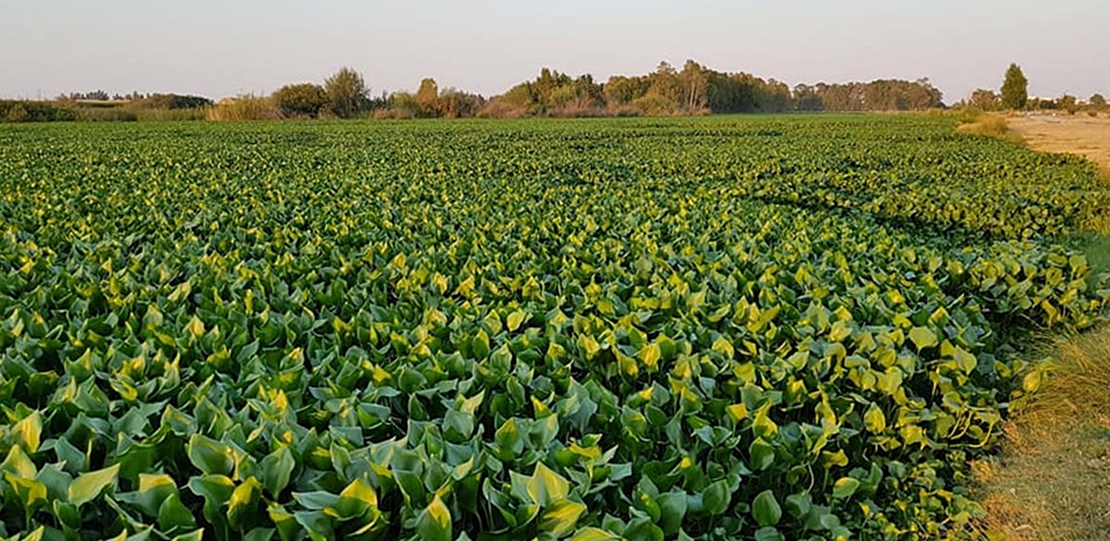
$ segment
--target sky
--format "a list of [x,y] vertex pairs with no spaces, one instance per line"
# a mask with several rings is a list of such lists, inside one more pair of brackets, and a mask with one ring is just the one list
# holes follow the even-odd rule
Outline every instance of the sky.
[[11,98],[49,98],[64,92],[89,91],[197,94],[217,99],[245,93],[266,94],[287,83],[318,82],[347,65],[363,73],[373,92],[415,89],[423,77],[434,77],[440,85],[495,96],[547,67],[573,75],[590,72],[601,82],[613,75],[652,72],[662,59],[679,67],[689,58],[720,71],[742,71],[791,84],[928,77],[950,103],[966,97],[974,88],[998,88],[1009,62],[1019,63],[1030,81],[1030,96],[1110,94],[1110,3],[1105,0],[835,0],[561,0],[557,1],[491,0],[140,0],[3,0],[0,22],[0,96]]

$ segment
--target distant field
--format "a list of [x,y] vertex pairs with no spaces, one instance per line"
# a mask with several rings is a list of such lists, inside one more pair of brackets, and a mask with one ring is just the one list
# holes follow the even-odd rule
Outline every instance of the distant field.
[[1019,353],[1034,331],[1092,326],[1110,296],[1082,254],[1063,245],[1065,236],[1104,218],[1110,191],[1087,160],[1034,153],[994,139],[956,133],[953,120],[920,116],[774,116],[668,119],[0,126],[0,493],[0,536],[41,531],[45,538],[347,539],[935,539],[968,536],[984,513],[968,496],[971,461],[994,449],[1009,407],[1039,385],[1041,372]]
[[1013,130],[1024,137],[1031,148],[1047,152],[1065,152],[1084,156],[1110,171],[1110,118],[1106,117],[1093,118],[1086,116],[1053,116],[1032,116],[1009,118],[1007,122]]

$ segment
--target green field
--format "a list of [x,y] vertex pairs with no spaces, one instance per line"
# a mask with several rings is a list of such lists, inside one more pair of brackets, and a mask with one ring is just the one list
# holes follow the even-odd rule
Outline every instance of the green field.
[[0,536],[17,539],[386,539],[630,539],[934,539],[969,535],[983,511],[968,495],[969,461],[992,451],[1009,408],[1037,385],[1041,373],[1022,349],[1031,336],[1051,328],[1082,329],[1099,320],[1110,294],[1067,238],[1105,218],[1110,192],[1092,165],[1076,158],[1037,154],[997,140],[956,133],[953,120],[923,116],[796,116],[675,119],[1,126],[0,135]]

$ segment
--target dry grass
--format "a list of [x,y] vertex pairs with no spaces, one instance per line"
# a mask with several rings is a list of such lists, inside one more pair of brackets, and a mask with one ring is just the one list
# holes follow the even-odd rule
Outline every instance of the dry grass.
[[1060,540],[1110,540],[1110,379],[1110,329],[1105,329],[1064,340],[1056,348],[1056,361],[1044,386],[1025,410],[1005,428],[1004,453],[995,460],[974,464],[979,483],[978,494],[989,514],[988,525],[992,539],[1021,541]]
[[1021,135],[1011,131],[1005,118],[999,115],[987,114],[982,114],[974,121],[962,124],[956,129],[961,133],[976,135],[986,136],[1004,140],[1017,144],[1023,144],[1024,141]]
[[280,120],[284,117],[280,109],[272,98],[252,96],[248,95],[239,97],[232,100],[222,101],[218,104],[208,109],[206,118],[210,121],[234,121],[257,120]]

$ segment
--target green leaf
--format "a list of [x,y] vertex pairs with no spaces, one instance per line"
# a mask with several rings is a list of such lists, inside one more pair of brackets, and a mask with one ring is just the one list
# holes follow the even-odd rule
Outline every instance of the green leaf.
[[208,475],[199,477],[191,477],[187,485],[192,493],[205,498],[204,513],[205,518],[212,522],[218,522],[223,520],[225,516],[222,510],[233,493],[235,486],[231,479],[222,475]]
[[488,357],[490,350],[490,341],[489,337],[484,330],[479,330],[478,332],[471,341],[471,351],[473,358],[480,360]]
[[800,519],[808,515],[812,507],[811,496],[807,493],[790,494],[786,499],[785,505],[788,512],[795,518]]
[[11,434],[17,437],[16,442],[22,446],[26,452],[33,454],[38,451],[40,444],[40,439],[42,431],[42,415],[36,411],[14,424],[9,430]]
[[7,472],[3,474],[4,480],[9,484],[21,503],[24,509],[30,513],[47,503],[47,490],[45,485],[41,482],[35,479],[27,479],[19,477]]
[[756,541],[785,541],[785,538],[782,533],[772,526],[767,526],[756,531],[754,537]]
[[99,497],[102,492],[110,486],[114,486],[118,478],[119,463],[107,468],[83,474],[75,479],[70,485],[68,491],[68,503],[78,507]]
[[182,503],[178,494],[175,489],[174,493],[170,494],[161,504],[157,513],[158,528],[164,532],[172,532],[184,529],[194,528],[196,524],[195,519],[191,513]]
[[860,486],[860,482],[854,478],[848,477],[843,477],[836,481],[834,485],[833,494],[833,499],[846,499],[852,496]]
[[656,498],[656,502],[660,510],[660,519],[659,524],[666,535],[673,535],[677,533],[681,526],[687,511],[688,505],[688,496],[685,491],[677,490],[670,492],[661,494]]
[[569,484],[567,480],[547,467],[542,462],[538,462],[533,473],[527,484],[527,493],[535,503],[541,506],[546,506],[555,501],[565,499],[569,493]]
[[937,346],[939,342],[932,330],[924,327],[915,327],[909,331],[909,338],[915,345],[919,351],[929,348]]
[[237,526],[244,515],[248,515],[254,511],[261,491],[261,483],[254,477],[250,477],[234,489],[228,500],[228,508],[227,513],[229,521],[233,526]]
[[703,502],[704,510],[711,515],[719,515],[724,513],[729,509],[731,502],[731,495],[726,480],[722,479],[709,485],[703,494]]
[[170,541],[202,541],[203,537],[204,529],[202,528],[189,533],[173,537]]
[[620,541],[622,537],[594,527],[587,527],[577,530],[576,532],[570,539],[570,541]]
[[782,510],[772,491],[766,490],[757,495],[752,504],[752,514],[758,524],[765,527],[778,524],[782,516]]
[[586,510],[586,505],[565,499],[554,502],[546,507],[541,515],[539,525],[540,531],[556,538],[564,536],[574,528],[579,518]]
[[157,517],[161,505],[170,496],[178,493],[177,487],[172,477],[165,475],[139,474],[139,486],[137,491],[132,493],[118,494],[115,499],[134,505],[151,517]]
[[230,475],[235,466],[234,455],[229,447],[215,440],[199,434],[193,434],[186,445],[186,453],[193,465],[206,475]]
[[765,471],[774,464],[775,458],[775,452],[773,447],[767,442],[761,438],[756,438],[749,450],[751,458],[751,467],[758,471]]
[[449,510],[437,494],[429,505],[417,516],[416,531],[422,541],[452,541],[452,518]]
[[288,447],[282,446],[265,457],[261,462],[262,483],[269,494],[276,499],[288,485],[296,463],[292,453]]

